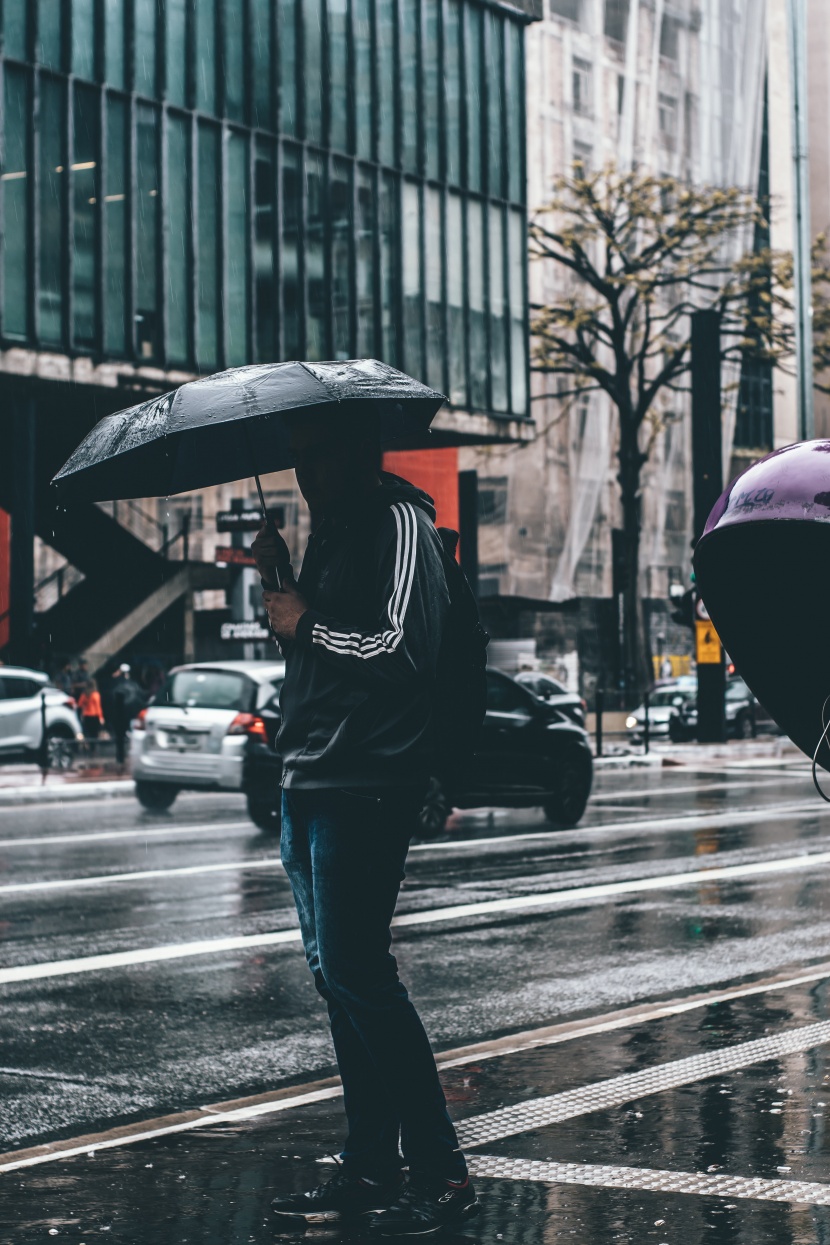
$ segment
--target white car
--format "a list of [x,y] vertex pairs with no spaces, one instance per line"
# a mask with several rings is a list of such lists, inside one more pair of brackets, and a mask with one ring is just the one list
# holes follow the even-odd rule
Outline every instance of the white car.
[[249,733],[263,728],[256,712],[274,696],[285,676],[285,662],[221,661],[192,664],[173,669],[150,705],[139,713],[132,726],[130,756],[137,798],[145,808],[159,812],[171,807],[180,789],[241,791],[245,753]]
[[78,743],[82,741],[83,735],[74,700],[51,682],[45,672],[19,667],[0,665],[0,761],[28,761],[42,763],[46,759],[51,767],[65,769],[71,766]]

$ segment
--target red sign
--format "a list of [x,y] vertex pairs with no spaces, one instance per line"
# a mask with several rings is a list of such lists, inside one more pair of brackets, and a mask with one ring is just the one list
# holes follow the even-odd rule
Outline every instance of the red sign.
[[226,546],[218,546],[215,551],[215,564],[222,565],[253,566],[257,565],[249,549]]

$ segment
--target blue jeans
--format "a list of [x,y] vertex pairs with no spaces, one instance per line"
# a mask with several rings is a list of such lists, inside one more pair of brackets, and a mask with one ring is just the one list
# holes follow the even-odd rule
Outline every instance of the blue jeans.
[[399,976],[391,945],[390,925],[404,871],[415,810],[415,795],[398,791],[350,792],[337,789],[283,790],[281,858],[294,893],[306,956],[317,989],[327,1004],[334,1047],[341,1076],[349,1131],[342,1157],[345,1164],[360,1174],[382,1180],[401,1169],[401,1152],[411,1171],[429,1177],[464,1180],[467,1169],[446,1105],[430,1044],[420,1019]]

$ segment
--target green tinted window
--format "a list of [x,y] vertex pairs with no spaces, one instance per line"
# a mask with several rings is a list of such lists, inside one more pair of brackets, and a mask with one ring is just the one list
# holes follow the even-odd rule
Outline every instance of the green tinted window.
[[248,140],[238,133],[231,133],[228,138],[227,159],[227,287],[225,299],[225,316],[227,332],[227,363],[233,366],[249,362],[248,343],[249,309],[248,214]]
[[462,26],[462,13],[460,0],[449,0],[445,30],[445,86],[447,169],[447,178],[453,185],[462,185],[461,155],[462,151],[462,117],[461,78],[463,47],[461,38]]
[[166,0],[165,8],[166,22],[165,40],[166,86],[166,98],[172,103],[182,106],[186,104],[187,56],[186,0]]
[[233,120],[242,121],[245,115],[244,66],[244,8],[241,12],[238,0],[225,0],[224,42],[222,64],[225,98],[225,115]]
[[378,76],[378,94],[379,158],[384,164],[391,165],[395,164],[395,123],[397,103],[396,75],[388,69],[395,66],[396,0],[376,0],[377,42],[377,60],[382,69]]
[[440,112],[442,81],[441,75],[440,36],[440,0],[424,0],[425,10],[425,43],[423,59],[423,86],[424,96],[426,177],[437,179],[440,175]]
[[105,81],[115,88],[123,88],[125,84],[125,44],[124,5],[117,3],[106,3],[104,11]]
[[449,193],[447,200],[447,287],[448,321],[449,385],[449,398],[451,403],[462,406],[467,402],[465,352],[464,301],[463,276],[463,227],[462,202],[459,194]]
[[357,174],[357,251],[356,256],[357,328],[357,357],[374,356],[376,352],[375,337],[375,309],[374,286],[375,262],[374,254],[375,240],[375,209],[374,176],[370,169],[358,165]]
[[491,205],[488,209],[488,254],[490,337],[489,352],[492,408],[498,411],[506,411],[508,407],[507,376],[507,326],[504,281],[504,230],[502,208]]
[[136,111],[136,186],[135,195],[136,217],[136,334],[138,355],[142,358],[151,359],[158,354],[159,305],[158,292],[159,204],[159,167],[158,152],[159,126],[157,109],[141,104]]
[[193,9],[195,28],[194,42],[196,58],[195,75],[195,92],[197,109],[214,115],[216,111],[216,0],[199,0]]
[[308,154],[306,164],[307,189],[306,194],[307,211],[304,255],[306,266],[306,348],[310,359],[321,359],[329,357],[326,340],[328,302],[325,261],[325,224],[326,206],[325,161],[317,155]]
[[136,93],[153,98],[157,95],[156,36],[156,29],[158,13],[157,8],[158,0],[133,0],[134,8],[134,67],[135,87]]
[[63,69],[62,56],[65,7],[62,0],[37,0],[37,32],[36,59],[40,64],[56,69]]
[[188,119],[174,115],[169,117],[167,184],[168,264],[167,321],[167,354],[172,363],[186,364],[190,359],[191,285],[190,256],[192,243],[191,232],[190,201],[191,191],[190,124]]
[[351,254],[352,214],[351,163],[337,159],[333,164],[328,196],[331,220],[331,243],[332,249],[331,272],[333,327],[333,346],[335,359],[351,357]]
[[256,357],[258,361],[271,361],[277,357],[275,344],[277,287],[274,266],[275,255],[274,249],[276,173],[274,145],[266,140],[257,140],[255,152],[254,185],[255,189],[254,212],[254,270],[256,317]]
[[380,272],[382,357],[385,362],[397,367],[399,358],[397,296],[399,289],[399,255],[400,233],[399,180],[391,173],[383,173],[381,177],[379,213],[380,221]]
[[322,141],[323,110],[323,101],[322,97],[324,68],[323,63],[322,7],[321,0],[301,0],[302,6],[304,53],[304,71],[305,137],[309,140],[318,142]]
[[524,159],[525,147],[524,130],[525,100],[523,76],[523,50],[524,28],[509,21],[506,26],[509,77],[507,95],[507,114],[509,166],[509,197],[515,202],[524,202]]
[[353,0],[355,9],[355,85],[356,121],[356,148],[358,155],[364,158],[371,158],[373,153],[373,128],[372,91],[373,73],[371,28],[372,14],[371,0]]
[[39,221],[40,229],[38,312],[40,337],[46,342],[59,345],[63,339],[63,318],[64,298],[63,277],[66,159],[63,136],[66,113],[66,83],[42,74],[40,82],[40,110],[38,119],[40,135]]
[[21,60],[29,60],[28,25],[29,5],[28,0],[4,0],[3,6],[3,49],[6,56]]
[[481,410],[487,407],[487,388],[486,381],[488,369],[485,312],[484,257],[485,234],[482,204],[476,200],[469,200],[467,206],[467,260],[468,284],[470,375],[471,401],[474,409]]
[[3,266],[4,283],[3,332],[7,335],[24,337],[27,333],[30,302],[28,270],[29,254],[29,175],[28,146],[32,112],[29,76],[23,71],[6,65],[4,78],[5,158],[0,188],[2,192],[4,231]]
[[349,101],[348,80],[348,0],[327,0],[327,40],[329,52],[329,92],[330,96],[329,111],[329,145],[340,151],[349,150]]
[[418,143],[419,121],[418,86],[419,56],[419,30],[420,6],[417,0],[408,0],[403,9],[403,25],[401,33],[401,64],[399,88],[400,94],[402,141],[401,160],[404,169],[414,173],[418,172]]
[[89,81],[94,79],[95,24],[94,19],[94,0],[73,0],[72,7],[72,73]]
[[431,186],[425,189],[426,202],[424,247],[425,262],[427,330],[427,383],[443,391],[445,386],[444,373],[444,352],[445,334],[443,308],[442,281],[444,254],[441,202],[441,192]]
[[273,71],[272,44],[272,17],[277,8],[268,0],[250,0],[251,22],[251,49],[253,84],[252,98],[253,108],[252,124],[261,128],[273,128],[272,103]]
[[283,152],[282,163],[282,262],[283,272],[282,293],[283,315],[283,357],[290,359],[299,358],[302,352],[301,327],[302,306],[301,283],[302,276],[301,255],[302,192],[300,155],[295,147],[286,147]]
[[220,250],[220,229],[219,132],[213,125],[200,124],[198,132],[198,220],[197,243],[198,267],[198,312],[196,345],[197,365],[202,372],[214,370],[218,363]]
[[105,279],[104,340],[105,348],[109,354],[121,354],[127,349],[126,315],[126,266],[127,244],[126,221],[126,196],[128,181],[128,113],[125,101],[117,97],[110,97],[107,102],[107,149],[106,182],[103,209]]
[[404,369],[418,377],[423,371],[422,282],[420,244],[421,208],[419,185],[404,181],[403,186],[403,221],[402,248]]
[[514,413],[524,416],[527,412],[527,342],[525,330],[525,310],[524,277],[527,258],[527,243],[523,214],[513,210],[509,214],[509,270],[510,334],[511,408]]
[[98,91],[90,87],[76,86],[74,94],[73,125],[72,198],[73,206],[72,235],[73,336],[76,343],[93,346],[97,339],[96,301],[98,238],[99,150],[100,144],[98,111],[100,95]]
[[503,79],[504,66],[503,47],[503,19],[489,9],[486,16],[487,58],[486,85],[487,89],[487,177],[489,193],[496,198],[503,195],[502,179],[503,162],[502,155]]
[[280,77],[280,128],[285,134],[295,135],[298,131],[298,102],[297,57],[297,0],[278,0],[276,12],[278,25],[277,31]]

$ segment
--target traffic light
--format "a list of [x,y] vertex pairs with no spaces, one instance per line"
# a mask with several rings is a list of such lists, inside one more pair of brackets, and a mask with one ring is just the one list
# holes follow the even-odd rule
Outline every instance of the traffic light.
[[691,588],[678,595],[672,594],[671,601],[672,606],[671,615],[672,620],[678,624],[695,630],[695,616],[696,590]]

